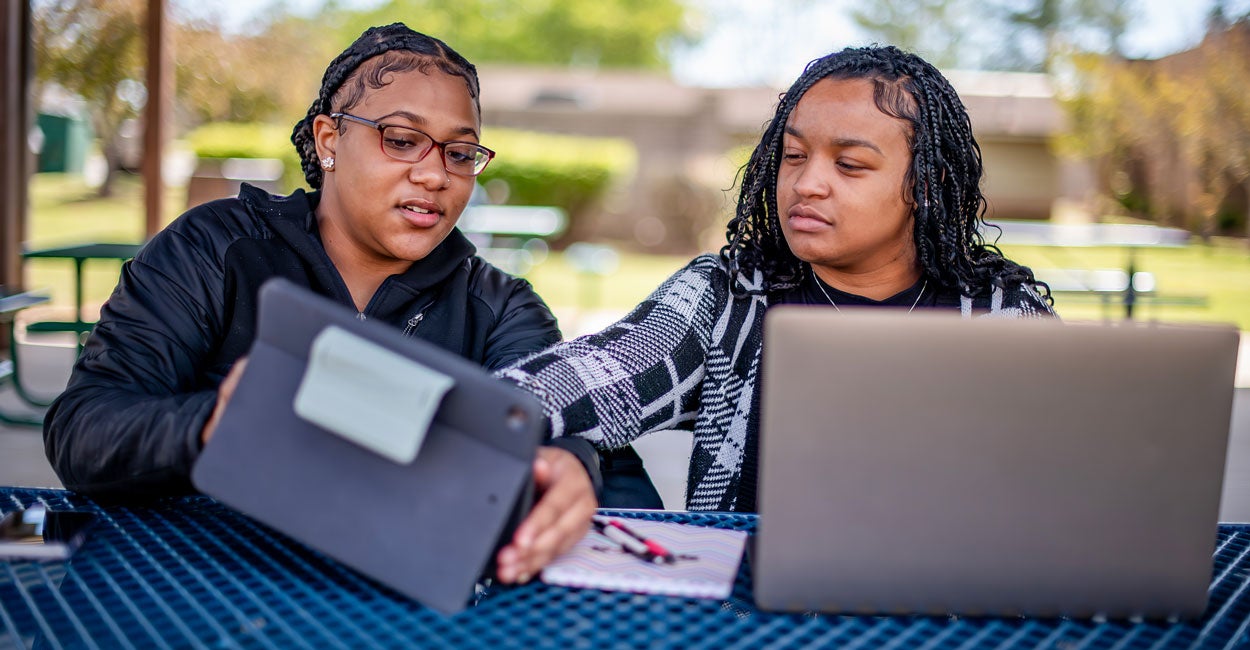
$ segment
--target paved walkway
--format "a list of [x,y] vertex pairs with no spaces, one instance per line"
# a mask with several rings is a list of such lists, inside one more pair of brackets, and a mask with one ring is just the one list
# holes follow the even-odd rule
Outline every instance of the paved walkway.
[[[0,425],[0,485],[9,485],[47,487],[62,487],[44,455],[41,432],[38,428]],[[74,358],[75,348],[70,344],[49,346],[19,346],[19,357],[25,386],[40,396],[56,395],[63,388]],[[6,385],[0,392],[0,408],[11,413],[32,413],[31,409],[19,400],[11,387]]]

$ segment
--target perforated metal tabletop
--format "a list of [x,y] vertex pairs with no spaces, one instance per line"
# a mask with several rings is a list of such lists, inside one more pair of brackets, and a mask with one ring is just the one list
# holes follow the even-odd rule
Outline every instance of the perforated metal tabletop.
[[[724,601],[662,597],[555,587],[537,583],[489,590],[476,605],[450,618],[429,610],[205,497],[162,501],[150,507],[103,507],[84,497],[61,491],[0,488],[0,511],[6,512],[41,501],[50,508],[90,510],[101,515],[88,541],[68,563],[0,562],[0,648],[352,648],[373,647],[746,648],[794,646],[969,648],[1039,647],[1058,648],[1165,648],[1250,646],[1250,526],[1221,526],[1207,614],[1195,623],[1105,622],[1011,618],[853,617],[762,613],[753,606],[749,566],[742,566],[732,597]],[[756,518],[729,514],[659,513],[652,518],[753,531]]]

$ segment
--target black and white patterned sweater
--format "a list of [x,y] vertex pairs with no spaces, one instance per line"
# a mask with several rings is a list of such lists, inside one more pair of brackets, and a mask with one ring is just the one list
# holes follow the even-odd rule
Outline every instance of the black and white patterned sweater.
[[[694,430],[686,499],[689,510],[734,510],[749,431],[758,430],[758,380],[762,346],[763,315],[769,303],[765,296],[734,297],[729,290],[729,271],[719,256],[710,254],[698,257],[671,277],[627,316],[600,332],[556,345],[496,373],[539,397],[555,436],[570,435],[585,438],[601,449],[619,448],[650,432],[668,429]],[[1053,316],[1050,306],[1030,287],[1016,286],[979,299],[962,297],[959,306],[965,318],[976,316],[1021,318]],[[743,286],[755,286],[763,279],[757,270],[753,285],[740,277]]]

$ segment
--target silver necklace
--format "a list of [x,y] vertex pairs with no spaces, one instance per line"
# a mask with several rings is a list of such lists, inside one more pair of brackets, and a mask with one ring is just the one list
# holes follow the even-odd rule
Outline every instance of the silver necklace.
[[[822,282],[813,274],[813,278],[816,282],[818,288],[828,301],[835,309],[835,310],[840,312],[840,308],[825,289]],[[915,309],[924,293],[927,288],[927,278],[922,285],[921,289],[912,305],[909,309],[907,313],[911,313]]]

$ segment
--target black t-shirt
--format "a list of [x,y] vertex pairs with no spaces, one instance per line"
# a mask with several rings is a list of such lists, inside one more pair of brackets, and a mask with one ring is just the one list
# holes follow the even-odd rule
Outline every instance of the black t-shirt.
[[814,273],[810,273],[807,278],[796,287],[781,294],[771,304],[831,305],[831,301],[838,307],[851,307],[878,306],[910,308],[958,308],[960,304],[960,293],[943,289],[934,282],[923,277],[911,286],[896,294],[882,300],[876,300],[842,291],[820,280]]

